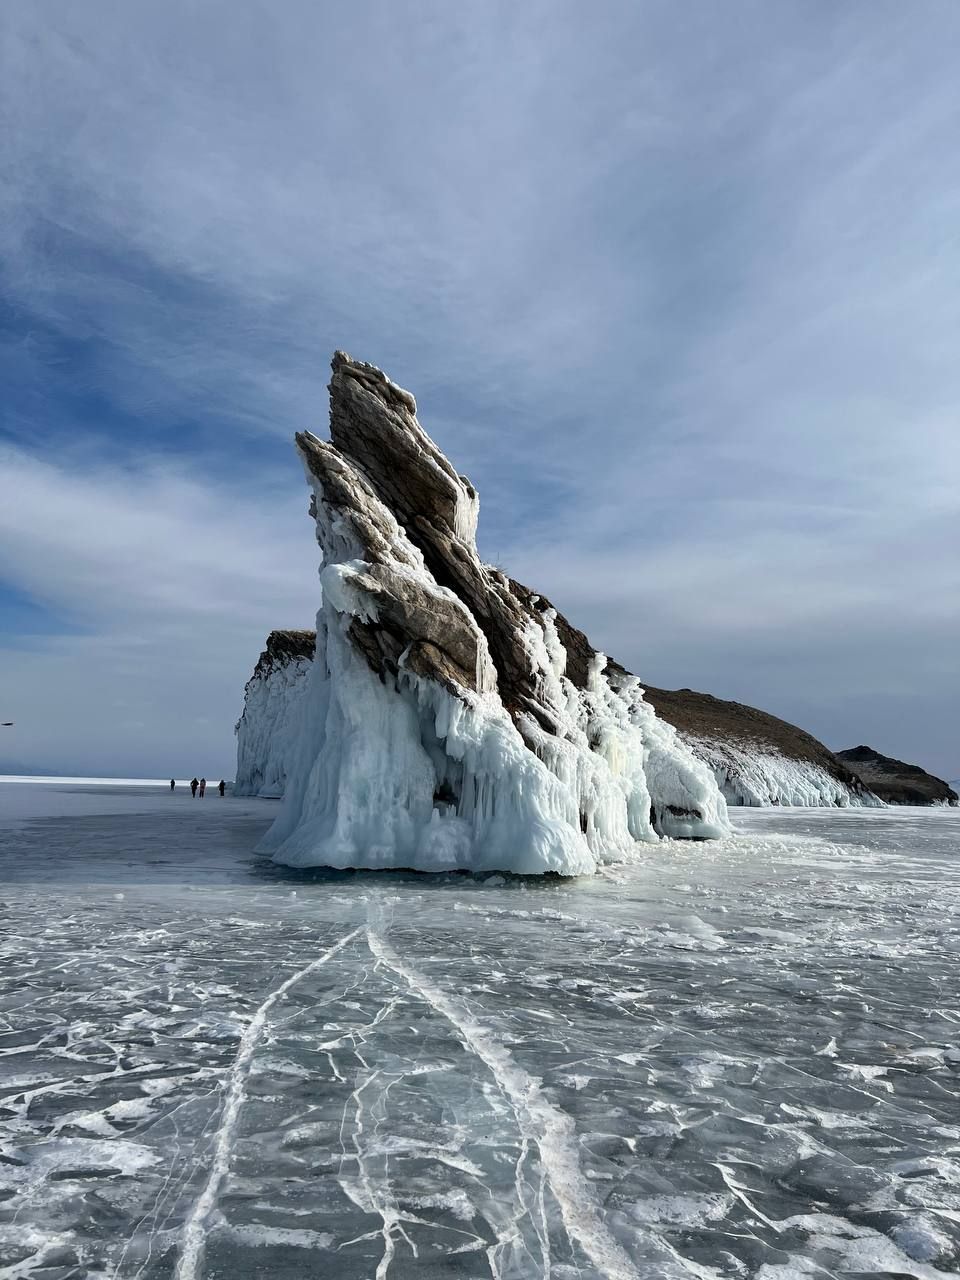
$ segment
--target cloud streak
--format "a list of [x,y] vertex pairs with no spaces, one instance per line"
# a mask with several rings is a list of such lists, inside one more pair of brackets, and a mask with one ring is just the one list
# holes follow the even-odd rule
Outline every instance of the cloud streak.
[[289,475],[281,485],[267,478],[254,490],[239,490],[156,461],[132,468],[83,465],[82,455],[46,460],[17,448],[0,448],[6,498],[0,509],[0,534],[7,582],[29,593],[63,623],[57,634],[5,634],[0,672],[0,703],[17,728],[4,744],[14,760],[68,771],[134,769],[133,776],[198,769],[232,776],[231,730],[242,704],[242,686],[271,626],[312,626],[317,596],[317,556],[303,493]]
[[[99,672],[95,637],[118,646],[167,627],[170,670],[186,671],[202,638],[243,632],[207,711],[212,722],[231,723],[254,635],[314,609],[314,555],[289,439],[296,428],[324,429],[326,360],[335,345],[377,362],[416,393],[425,425],[481,489],[483,551],[547,592],[606,646],[654,682],[693,684],[769,706],[845,747],[868,719],[878,748],[956,775],[957,682],[948,649],[957,625],[958,323],[955,59],[960,12],[934,2],[921,23],[892,2],[821,7],[743,2],[730,11],[611,3],[596,15],[575,4],[394,6],[365,0],[343,12],[316,5],[69,5],[9,5],[0,63],[5,132],[0,173],[0,246],[6,309],[0,342],[11,502],[0,516],[1,579],[62,617],[64,635],[32,650],[16,638],[17,689],[49,681],[79,653]],[[173,695],[191,715],[198,690]]]

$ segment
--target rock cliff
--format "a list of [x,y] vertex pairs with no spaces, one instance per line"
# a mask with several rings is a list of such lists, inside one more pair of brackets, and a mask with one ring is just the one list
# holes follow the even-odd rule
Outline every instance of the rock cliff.
[[278,798],[284,794],[290,757],[297,743],[300,709],[307,677],[311,669],[316,639],[316,632],[301,630],[275,630],[270,634],[252,675],[245,688],[244,709],[235,729],[238,741],[237,766],[234,794]]
[[885,756],[869,747],[862,745],[836,753],[837,757],[863,780],[864,784],[888,804],[921,805],[941,805],[956,806],[960,800],[957,793],[944,781],[931,775],[919,767]]
[[315,658],[305,685],[281,813],[263,845],[280,861],[296,865],[490,869],[577,874],[594,870],[603,860],[629,857],[637,842],[673,837],[717,837],[728,831],[725,804],[712,774],[646,702],[637,679],[604,657],[542,597],[479,559],[475,539],[480,500],[471,483],[456,471],[417,421],[415,400],[376,368],[337,352],[330,387],[330,441],[302,432],[295,439],[313,495],[311,505],[323,558]]

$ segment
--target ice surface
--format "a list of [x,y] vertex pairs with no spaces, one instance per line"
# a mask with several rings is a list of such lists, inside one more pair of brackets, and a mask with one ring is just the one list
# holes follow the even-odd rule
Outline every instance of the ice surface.
[[[71,777],[0,776],[0,824],[19,818],[80,816],[84,814],[139,813],[154,808],[161,812],[168,812],[172,797],[168,780],[118,779]],[[189,780],[177,780],[176,800],[190,799]],[[203,802],[212,796],[220,799],[215,787],[208,782],[209,791]]]
[[[199,1277],[507,1277],[738,1276],[774,1280],[803,1275],[945,1277],[960,1267],[960,1007],[960,815],[954,810],[737,810],[737,839],[642,846],[640,858],[576,880],[290,871],[252,853],[276,806],[258,800],[191,801],[190,795],[0,786],[0,1274],[7,1280]],[[27,821],[28,796],[49,816]]]

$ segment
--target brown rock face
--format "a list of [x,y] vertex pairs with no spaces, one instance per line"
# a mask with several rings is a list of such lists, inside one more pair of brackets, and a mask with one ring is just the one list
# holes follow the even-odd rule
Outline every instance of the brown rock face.
[[960,798],[947,783],[916,766],[885,756],[869,747],[861,746],[836,753],[837,757],[853,770],[874,793],[889,804],[920,805],[942,804],[956,807]]
[[[531,622],[542,629],[542,616],[553,607],[548,600],[480,560],[475,543],[479,498],[468,478],[458,474],[417,421],[415,399],[375,367],[338,352],[333,357],[330,390],[330,445],[305,432],[297,435],[297,444],[309,470],[322,484],[325,504],[337,508],[353,527],[367,563],[373,558],[378,567],[356,584],[378,605],[376,626],[354,622],[353,638],[374,670],[395,673],[401,653],[407,667],[454,690],[457,683],[471,691],[492,680],[521,733],[528,716],[551,732],[557,726],[538,693],[538,681],[522,636]],[[389,562],[397,560],[397,546],[380,508],[365,497],[380,499],[421,554],[431,577],[455,599],[423,587],[413,592],[390,573]],[[597,654],[585,635],[559,614],[555,623],[567,653],[566,674],[576,687],[585,688],[590,664]],[[480,672],[479,632],[484,637],[494,671]],[[615,663],[607,663],[608,676],[625,672]]]
[[645,695],[660,717],[672,724],[686,736],[695,739],[714,739],[742,744],[748,750],[768,750],[823,770],[857,798],[865,794],[864,780],[812,735],[792,724],[751,706],[721,699],[689,689],[666,690],[645,686]]
[[[349,576],[349,587],[364,600],[366,616],[353,618],[350,638],[376,673],[398,675],[401,656],[414,657],[419,673],[433,677],[446,686],[479,691],[483,680],[480,658],[483,637],[472,617],[452,592],[441,591],[424,576],[415,576],[419,564],[359,461],[372,448],[371,468],[376,471],[371,424],[376,408],[371,399],[383,407],[388,438],[396,432],[393,405],[405,413],[404,402],[388,391],[381,397],[361,386],[360,395],[333,397],[338,380],[336,363],[332,391],[331,419],[340,418],[338,435],[343,443],[345,405],[359,399],[361,407],[357,415],[364,423],[356,466],[333,445],[306,433],[298,433],[295,440],[308,471],[322,485],[324,512],[332,536],[349,539],[365,567]],[[437,469],[439,497],[435,518],[451,509],[446,473]],[[424,503],[430,502],[430,492],[419,476],[415,488]],[[340,381],[352,381],[341,365]],[[329,516],[334,515],[338,532],[334,536]],[[422,461],[416,450],[416,465]]]
[[312,630],[301,630],[279,629],[272,631],[269,635],[264,649],[260,655],[251,679],[255,680],[266,676],[279,667],[301,658],[312,659],[315,653],[316,641],[316,632]]

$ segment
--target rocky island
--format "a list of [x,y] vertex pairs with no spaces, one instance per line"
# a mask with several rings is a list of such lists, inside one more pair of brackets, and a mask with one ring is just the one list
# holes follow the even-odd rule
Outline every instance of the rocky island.
[[[644,696],[660,718],[675,727],[682,739],[711,770],[729,806],[764,807],[770,805],[800,806],[875,807],[883,802],[865,781],[811,734],[762,710],[689,689],[667,690],[644,684]],[[238,748],[236,794],[278,798],[282,795],[295,741],[298,708],[315,648],[315,631],[273,631],[246,687],[244,712],[237,726]]]
[[282,763],[284,804],[263,845],[278,861],[297,866],[495,870],[573,874],[592,872],[605,860],[629,858],[637,843],[668,837],[715,838],[729,831],[725,802],[713,774],[644,698],[640,680],[602,654],[542,596],[480,560],[475,539],[480,502],[475,488],[448,461],[417,420],[415,399],[378,369],[338,352],[332,362],[329,442],[305,431],[295,438],[309,486],[322,563],[315,657],[304,672],[309,642],[297,640],[291,662],[277,639],[258,665],[240,725],[241,744],[249,758],[251,743],[276,743],[274,773],[244,763],[245,786],[274,786]]

